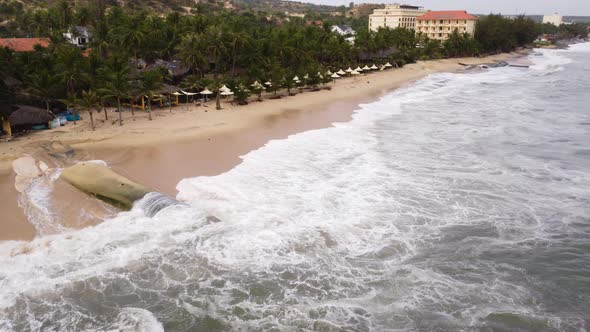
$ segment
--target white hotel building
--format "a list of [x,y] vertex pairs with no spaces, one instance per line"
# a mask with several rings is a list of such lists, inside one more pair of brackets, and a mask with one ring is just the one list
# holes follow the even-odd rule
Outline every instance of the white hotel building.
[[394,4],[392,5],[386,5],[386,7],[382,9],[375,9],[373,13],[369,17],[369,29],[372,31],[376,31],[380,28],[389,28],[394,29],[400,27],[411,29],[415,29],[416,25],[416,18],[428,12],[423,7],[407,5]]

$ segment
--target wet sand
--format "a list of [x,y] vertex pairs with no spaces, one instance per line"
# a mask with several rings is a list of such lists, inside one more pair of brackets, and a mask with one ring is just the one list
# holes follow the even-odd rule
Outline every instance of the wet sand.
[[170,196],[176,196],[176,185],[183,178],[198,176],[211,176],[220,174],[229,170],[241,162],[241,157],[252,150],[260,148],[270,140],[285,138],[290,135],[309,130],[324,128],[336,122],[348,121],[353,111],[358,107],[359,103],[372,100],[373,96],[351,101],[339,101],[331,103],[327,106],[308,111],[293,109],[287,110],[280,114],[267,116],[262,121],[237,131],[217,133],[197,138],[172,142],[166,142],[151,146],[89,149],[90,154],[97,159],[104,160],[117,172],[135,181],[146,185]]
[[7,172],[0,172],[0,241],[5,240],[28,240],[33,238],[36,233],[35,228],[26,219],[23,211],[18,204],[18,193],[15,188],[14,183],[14,174]]
[[[91,132],[84,120],[76,126],[69,125],[56,130],[35,133],[14,142],[0,144],[0,192],[3,198],[0,202],[0,210],[5,217],[0,218],[0,239],[31,240],[36,234],[35,229],[26,219],[21,208],[17,205],[17,194],[12,173],[6,170],[8,162],[27,152],[36,157],[43,157],[47,151],[41,151],[40,146],[52,141],[59,141],[71,145],[82,160],[99,159],[107,161],[114,170],[127,177],[171,196],[176,196],[176,185],[183,177],[208,176],[224,173],[241,162],[240,157],[274,139],[280,139],[299,132],[327,127],[336,122],[348,121],[359,104],[372,101],[389,91],[436,72],[450,72],[462,69],[459,62],[476,64],[517,58],[521,54],[502,54],[486,58],[451,59],[423,62],[406,66],[401,69],[375,73],[357,78],[346,78],[333,83],[331,91],[324,90],[304,93],[279,99],[267,99],[262,102],[253,101],[248,106],[232,106],[226,102],[222,103],[223,110],[217,112],[213,101],[206,106],[190,107],[191,111],[187,111],[184,105],[174,108],[174,115],[166,109],[154,111],[154,121],[148,121],[145,112],[136,111],[136,120],[130,119],[127,111],[123,113],[125,117],[124,126],[115,125],[110,122],[117,117],[117,113],[109,113],[109,121],[100,121],[102,114],[96,114],[98,129]],[[84,199],[81,193],[69,191],[59,193],[59,198],[71,201]],[[74,221],[66,224],[75,228],[87,226],[89,221]]]

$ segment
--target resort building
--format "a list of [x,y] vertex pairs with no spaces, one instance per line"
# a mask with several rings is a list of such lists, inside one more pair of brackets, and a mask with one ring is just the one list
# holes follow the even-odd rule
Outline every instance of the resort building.
[[371,15],[369,15],[369,29],[372,31],[376,31],[380,28],[389,28],[394,29],[400,27],[410,29],[415,29],[416,23],[416,18],[427,12],[423,7],[397,4],[387,5],[382,9],[375,9]]
[[544,15],[543,18],[542,23],[545,24],[545,23],[552,24],[556,26],[561,26],[559,25],[563,24],[563,17],[557,13],[552,14],[554,15]]
[[466,11],[430,11],[416,19],[416,31],[427,35],[431,39],[446,40],[451,33],[456,30],[460,33],[474,34],[477,17],[467,13]]
[[331,27],[331,31],[343,36],[352,35],[356,34],[356,33],[350,26],[346,25],[334,25]]
[[92,40],[92,36],[87,27],[78,26],[73,29],[71,29],[67,32],[63,34],[67,41],[71,44],[81,48],[85,49]]
[[354,44],[355,39],[356,31],[351,28],[350,26],[346,25],[335,25],[331,27],[331,31],[336,33],[344,37],[349,43]]

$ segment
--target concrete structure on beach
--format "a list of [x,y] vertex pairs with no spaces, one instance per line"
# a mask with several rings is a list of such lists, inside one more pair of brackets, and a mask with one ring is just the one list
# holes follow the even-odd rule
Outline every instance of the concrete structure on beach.
[[389,28],[394,29],[400,27],[411,29],[415,29],[416,23],[416,18],[427,12],[423,7],[401,4],[393,4],[391,5],[386,5],[386,7],[382,9],[375,9],[371,15],[369,15],[369,29],[372,31],[376,31],[380,28]]
[[474,34],[477,17],[467,13],[466,11],[430,11],[416,19],[416,31],[427,35],[431,39],[444,40],[448,39],[449,35],[455,31],[455,30],[462,34],[467,33],[473,36]]
[[543,18],[542,23],[545,24],[545,23],[552,24],[556,26],[561,26],[559,25],[563,24],[563,17],[557,13],[552,14],[554,15],[544,15]]

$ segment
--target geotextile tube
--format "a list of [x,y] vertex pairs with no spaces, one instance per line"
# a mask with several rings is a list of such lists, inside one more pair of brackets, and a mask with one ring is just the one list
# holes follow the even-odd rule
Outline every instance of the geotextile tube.
[[128,210],[132,208],[134,202],[142,198],[147,194],[153,191],[142,185],[134,182],[118,174],[106,166],[93,162],[82,162],[64,169],[61,175],[61,178],[80,190],[118,207]]

